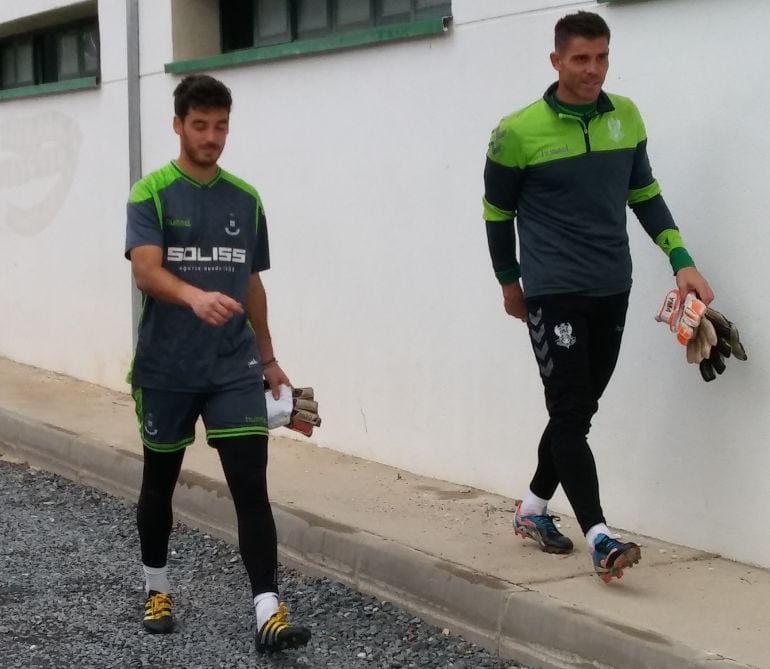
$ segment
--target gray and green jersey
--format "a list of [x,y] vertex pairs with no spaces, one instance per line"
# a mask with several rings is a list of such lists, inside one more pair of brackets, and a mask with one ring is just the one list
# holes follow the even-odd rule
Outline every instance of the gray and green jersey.
[[[645,127],[636,106],[628,98],[602,92],[594,109],[582,115],[561,105],[554,95],[558,84],[553,84],[541,99],[503,119],[491,135],[485,170],[484,216],[493,266],[498,280],[503,284],[522,279],[525,296],[572,293],[599,297],[627,291],[631,284],[631,261],[626,224],[626,204],[630,205],[646,232],[667,254],[675,271],[692,263],[650,168]],[[517,260],[514,219],[518,228],[520,264]]]
[[[126,258],[135,246],[154,245],[163,248],[163,267],[187,283],[207,291],[220,291],[245,305],[250,274],[268,269],[270,264],[266,220],[259,196],[253,188],[238,178],[220,169],[214,179],[205,184],[199,183],[184,173],[174,161],[138,180],[131,190],[127,210]],[[134,386],[184,392],[204,392],[253,383],[261,383],[262,373],[257,354],[255,334],[245,314],[235,315],[223,326],[212,326],[199,319],[190,308],[169,303],[144,295],[137,345],[129,380]]]

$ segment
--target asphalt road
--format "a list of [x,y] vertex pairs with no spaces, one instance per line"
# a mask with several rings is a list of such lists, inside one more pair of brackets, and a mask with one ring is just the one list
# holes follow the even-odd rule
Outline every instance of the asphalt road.
[[253,638],[255,621],[246,575],[235,547],[179,524],[172,533],[169,571],[174,591],[175,634],[163,636],[146,635],[141,625],[144,595],[133,504],[25,466],[0,461],[0,668],[189,669],[272,667],[427,669],[507,669],[521,666],[495,657],[487,651],[425,623],[386,602],[353,591],[335,582],[281,569],[281,596],[289,605],[291,618],[312,628],[313,637],[308,647],[267,657],[256,654]]

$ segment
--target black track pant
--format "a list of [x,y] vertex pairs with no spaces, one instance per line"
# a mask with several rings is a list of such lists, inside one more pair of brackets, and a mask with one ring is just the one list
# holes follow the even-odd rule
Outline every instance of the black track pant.
[[[267,468],[267,436],[249,436],[245,437],[220,439],[212,442],[217,449],[233,500],[237,516],[240,553],[251,583],[252,593],[277,592],[277,543],[276,530],[267,492],[266,472]],[[169,453],[153,452],[145,446],[143,478],[137,511],[137,519],[143,564],[150,567],[166,566],[169,538],[173,522],[172,497],[184,456],[184,449]]]
[[529,333],[543,383],[549,419],[538,448],[538,465],[530,486],[531,491],[539,497],[550,500],[560,482],[584,533],[594,525],[605,521],[600,502],[598,478],[594,458],[587,441],[592,419],[598,408],[598,401],[610,380],[619,354],[628,302],[628,292],[606,297],[593,297],[570,295],[541,296],[527,299]]

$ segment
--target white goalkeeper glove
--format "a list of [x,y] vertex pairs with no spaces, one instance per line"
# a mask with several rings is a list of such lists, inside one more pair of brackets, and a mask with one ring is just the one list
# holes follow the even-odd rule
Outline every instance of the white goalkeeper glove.
[[672,289],[667,294],[662,305],[655,318],[659,322],[666,323],[671,331],[675,333],[678,343],[686,346],[694,339],[699,325],[707,309],[706,304],[696,297],[695,293],[690,293],[682,299],[679,289]]

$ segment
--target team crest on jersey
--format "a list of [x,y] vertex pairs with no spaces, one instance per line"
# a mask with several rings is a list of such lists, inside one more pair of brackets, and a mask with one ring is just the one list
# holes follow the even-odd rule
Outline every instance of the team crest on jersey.
[[235,219],[234,214],[230,213],[227,225],[225,227],[225,233],[231,236],[237,236],[240,232],[240,228],[238,228]]
[[614,141],[618,142],[622,140],[624,136],[622,129],[622,124],[619,118],[609,118],[607,121],[608,130],[610,138]]
[[562,323],[555,326],[554,331],[556,335],[556,345],[561,346],[568,349],[576,343],[576,338],[572,335],[573,329],[571,323]]

